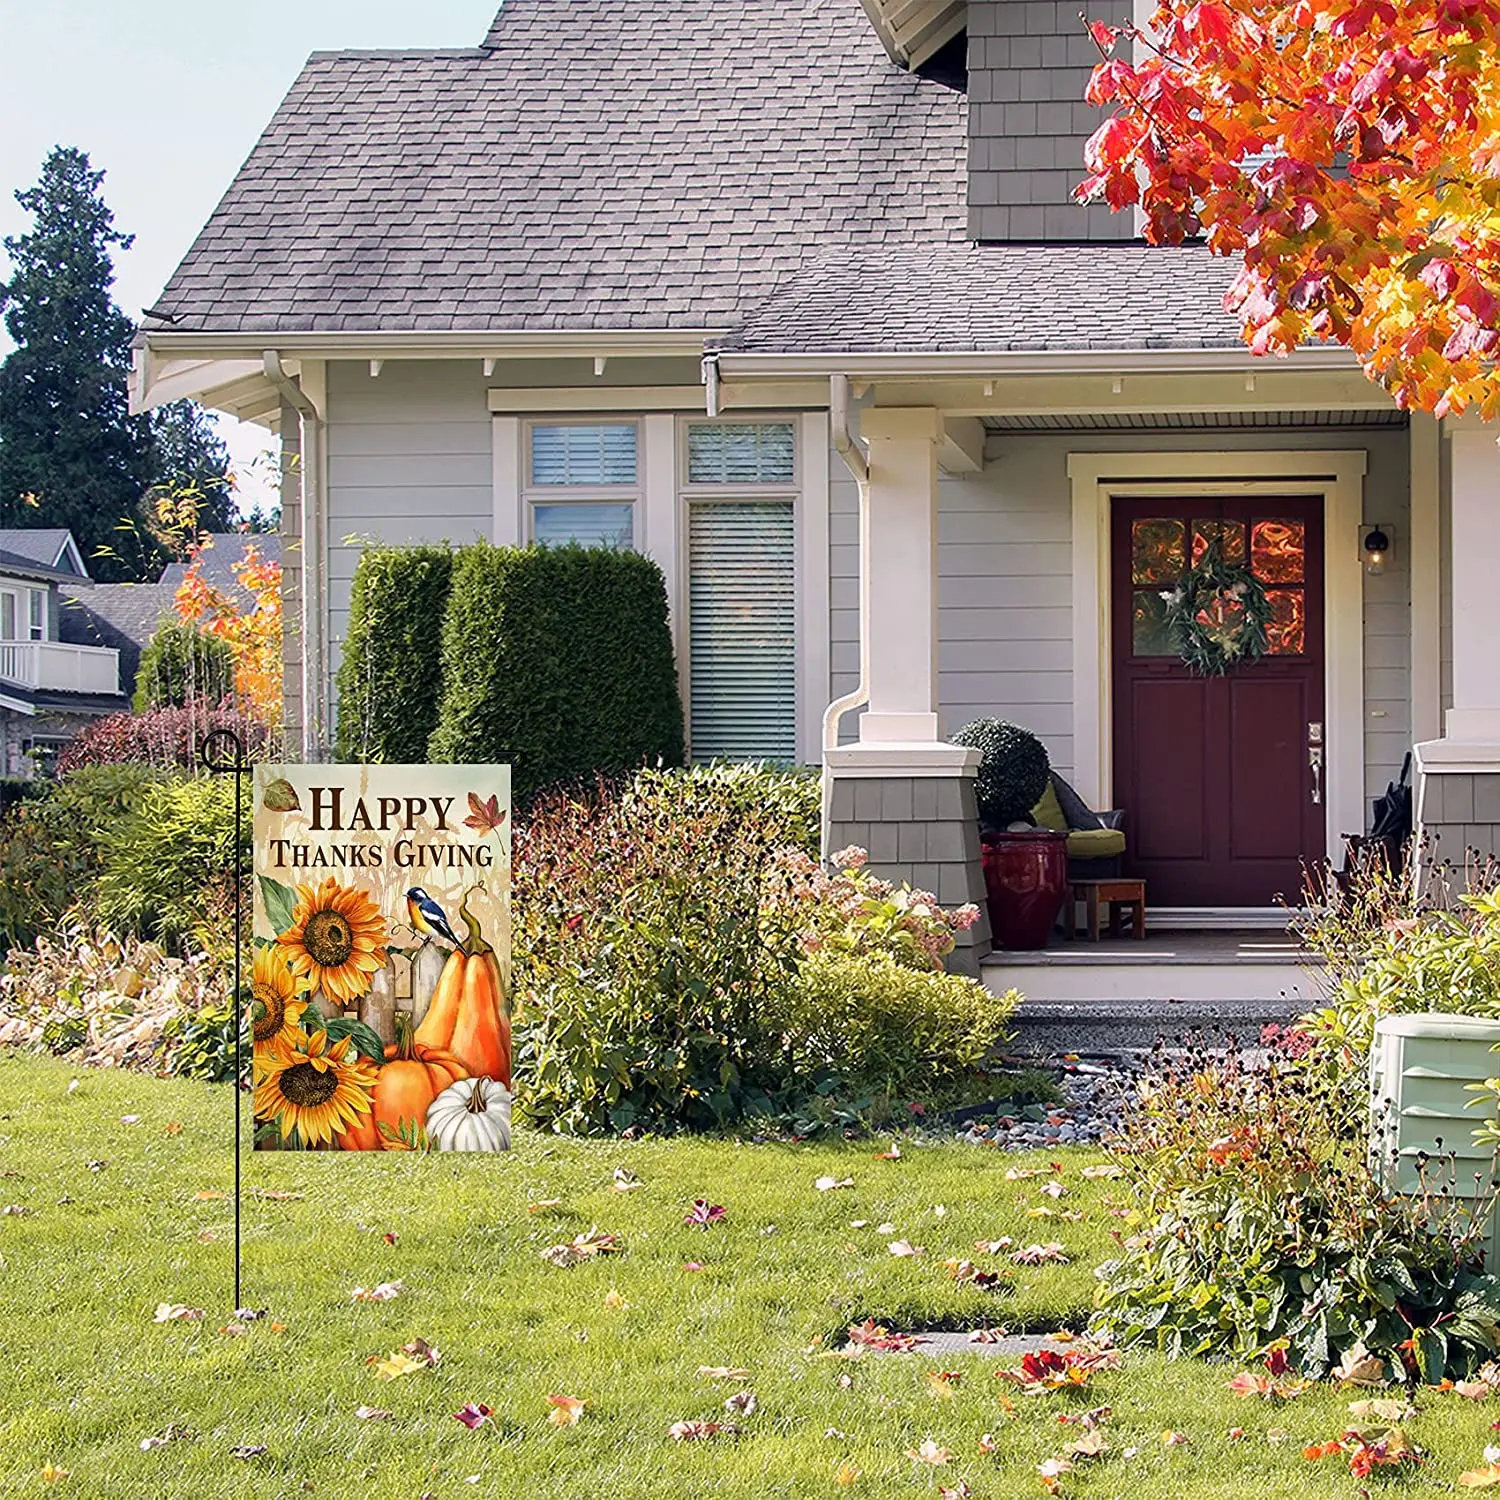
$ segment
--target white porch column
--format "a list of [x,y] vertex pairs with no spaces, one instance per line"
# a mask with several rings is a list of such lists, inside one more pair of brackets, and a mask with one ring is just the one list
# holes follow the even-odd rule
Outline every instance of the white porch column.
[[938,712],[937,623],[937,444],[944,434],[941,417],[934,408],[873,408],[864,414],[860,430],[869,447],[869,689],[869,704],[860,721],[860,743],[936,743],[943,735]]
[[863,413],[860,433],[868,446],[868,527],[863,563],[868,584],[867,628],[862,650],[869,692],[857,743],[826,750],[824,773],[831,782],[829,851],[853,844],[868,850],[871,868],[882,877],[931,892],[944,907],[975,903],[982,914],[975,926],[959,936],[949,965],[977,975],[979,958],[990,949],[973,787],[980,752],[943,742],[938,701],[938,445],[946,435],[941,415],[933,408],[871,408]]
[[1450,445],[1450,535],[1447,541],[1452,583],[1452,705],[1445,714],[1443,737],[1418,744],[1417,822],[1432,841],[1431,864],[1450,863],[1461,870],[1470,850],[1483,857],[1500,854],[1500,664],[1495,653],[1500,629],[1500,426],[1461,419],[1445,424]]

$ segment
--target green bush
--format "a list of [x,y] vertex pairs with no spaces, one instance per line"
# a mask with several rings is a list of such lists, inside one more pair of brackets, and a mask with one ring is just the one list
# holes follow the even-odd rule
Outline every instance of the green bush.
[[768,824],[776,844],[803,850],[811,857],[817,857],[821,841],[822,792],[820,773],[815,769],[785,769],[757,763],[716,763],[669,770],[646,769],[636,773],[623,792],[626,797],[641,797],[652,803],[659,815],[670,818],[680,810],[688,814],[704,803]]
[[235,674],[233,654],[228,642],[220,637],[208,635],[196,627],[169,616],[161,619],[152,638],[140,656],[132,707],[137,714],[164,707],[182,707],[193,701],[218,704],[233,691]]
[[[233,778],[225,777],[173,777],[151,782],[133,810],[99,833],[101,865],[90,904],[97,919],[115,932],[138,934],[180,947],[191,938],[213,950],[224,948],[233,920],[232,881]],[[248,867],[248,848],[242,854]]]
[[11,807],[0,819],[0,936],[7,946],[24,946],[54,927],[74,904],[88,901],[104,864],[102,840],[107,831],[118,826],[141,802],[161,773],[148,766],[133,764],[84,766],[54,783],[44,784],[35,795]]
[[428,748],[434,762],[473,763],[513,760],[513,792],[521,800],[552,784],[596,772],[614,772],[654,763],[678,765],[683,756],[683,719],[668,624],[665,585],[658,566],[638,553],[602,548],[500,548],[481,543],[463,550],[456,559],[443,633],[443,689],[439,721]]
[[801,963],[781,1021],[791,1066],[798,1075],[833,1077],[849,1091],[890,1099],[928,1096],[958,1084],[981,1067],[1006,1034],[1006,1024],[1020,1000],[1015,991],[995,997],[980,982],[938,970],[912,969],[887,953],[818,952]]
[[[518,1111],[544,1127],[569,1133],[600,1133],[634,1126],[707,1128],[799,1107],[816,1090],[891,1080],[896,1069],[910,1068],[914,1085],[964,1065],[1014,1000],[980,1001],[964,982],[949,986],[940,961],[968,914],[947,914],[854,870],[826,876],[805,851],[812,837],[807,791],[785,775],[737,769],[731,772],[639,773],[620,789],[603,784],[586,796],[560,790],[536,803],[517,831],[513,866],[514,954]],[[867,998],[875,1017],[841,1062],[835,1030],[818,1021],[799,978],[811,952],[853,965],[843,991],[855,1005],[860,983],[881,989]],[[875,960],[914,975],[915,983],[856,966]],[[951,1002],[963,1020],[945,1032],[934,1013]],[[755,796],[760,784],[780,789],[776,795]],[[950,1038],[960,1056],[941,1057]]]
[[1002,829],[1014,821],[1031,820],[1031,812],[1046,791],[1050,769],[1049,756],[1043,744],[1030,730],[995,718],[982,718],[971,722],[952,736],[953,743],[981,750],[982,759],[974,782],[980,820],[988,827]]
[[428,743],[437,724],[442,685],[443,627],[454,557],[446,546],[370,547],[364,553],[353,580],[348,627],[337,678],[338,700],[337,756],[349,762],[421,763],[426,760]]
[[1199,1056],[1146,1084],[1116,1146],[1133,1213],[1118,1258],[1098,1268],[1100,1316],[1122,1340],[1148,1340],[1169,1354],[1253,1358],[1282,1340],[1294,1369],[1318,1378],[1363,1346],[1396,1378],[1415,1377],[1429,1384],[1470,1373],[1500,1351],[1500,1281],[1481,1272],[1489,1202],[1471,1211],[1455,1193],[1451,1162],[1430,1162],[1430,1193],[1415,1201],[1388,1195],[1370,1169],[1365,1138],[1348,1139],[1345,1098],[1320,1086],[1317,1072],[1273,1063],[1263,1071]]

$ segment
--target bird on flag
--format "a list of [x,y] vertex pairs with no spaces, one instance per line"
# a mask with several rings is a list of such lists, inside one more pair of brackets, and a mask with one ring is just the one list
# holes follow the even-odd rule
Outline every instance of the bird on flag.
[[435,937],[457,949],[461,946],[441,906],[422,887],[413,887],[406,892],[407,909],[412,927],[419,933],[429,938]]

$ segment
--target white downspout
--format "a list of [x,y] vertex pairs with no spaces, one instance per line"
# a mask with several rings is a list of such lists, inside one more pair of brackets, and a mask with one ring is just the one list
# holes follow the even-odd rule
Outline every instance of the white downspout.
[[325,517],[318,481],[321,470],[322,421],[314,403],[287,373],[276,350],[263,352],[263,368],[267,379],[298,414],[301,505],[302,586],[301,591],[301,635],[302,700],[301,755],[304,763],[316,763],[324,758],[322,739],[326,666],[323,648],[325,609]]
[[825,863],[831,857],[832,781],[827,764],[827,753],[837,746],[841,720],[846,712],[869,702],[869,616],[870,612],[869,525],[869,469],[867,459],[849,429],[849,382],[846,376],[837,375],[830,377],[830,420],[833,444],[857,484],[859,513],[858,540],[859,563],[858,586],[859,612],[859,676],[856,688],[832,701],[824,712],[822,727],[823,768],[821,850]]

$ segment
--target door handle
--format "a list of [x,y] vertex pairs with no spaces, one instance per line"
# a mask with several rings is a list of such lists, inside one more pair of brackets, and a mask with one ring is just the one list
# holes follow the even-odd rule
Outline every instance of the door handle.
[[1312,783],[1311,800],[1314,805],[1322,805],[1322,778],[1324,753],[1321,745],[1310,745],[1308,752],[1309,764],[1312,775]]

